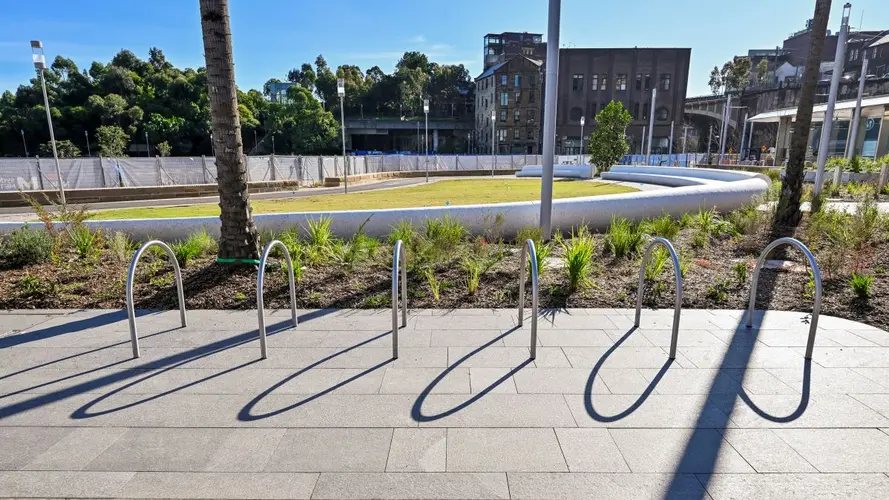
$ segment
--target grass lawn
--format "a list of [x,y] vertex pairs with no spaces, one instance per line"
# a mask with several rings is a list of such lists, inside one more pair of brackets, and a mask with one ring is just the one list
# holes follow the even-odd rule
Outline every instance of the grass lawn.
[[[255,213],[310,212],[325,211],[444,206],[448,201],[452,205],[464,205],[538,200],[540,196],[540,181],[513,179],[473,179],[469,180],[448,180],[408,187],[346,194],[332,194],[271,200],[262,200],[251,202]],[[179,206],[130,208],[95,212],[93,219],[131,219],[210,216],[217,216],[219,212],[218,204],[204,204]],[[638,190],[630,187],[595,182],[562,180],[554,182],[554,198],[567,198],[633,192]]]

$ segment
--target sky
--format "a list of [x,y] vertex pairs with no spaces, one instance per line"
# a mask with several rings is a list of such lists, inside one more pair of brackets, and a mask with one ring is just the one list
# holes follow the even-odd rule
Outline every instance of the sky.
[[[323,54],[329,65],[354,64],[365,70],[377,64],[389,73],[404,50],[424,51],[434,62],[466,65],[473,77],[481,73],[483,37],[487,32],[524,31],[546,34],[548,0],[230,0],[237,83],[241,89],[260,88],[270,77],[285,79],[288,70]],[[688,96],[707,95],[709,71],[736,55],[745,55],[750,48],[774,48],[812,16],[815,0],[635,0],[631,2],[591,0],[562,0],[560,47],[690,47],[692,51]],[[95,59],[106,64],[120,49],[127,48],[146,60],[149,47],[160,47],[170,62],[180,67],[204,66],[198,0],[93,0],[87,1],[45,0],[38,2],[0,0],[0,91],[15,88],[33,76],[29,40],[42,39],[49,62],[58,54],[69,57],[84,69]],[[868,30],[889,29],[889,13],[884,0],[856,0],[852,5],[851,26]],[[835,31],[839,25],[843,1],[833,0],[829,29]]]

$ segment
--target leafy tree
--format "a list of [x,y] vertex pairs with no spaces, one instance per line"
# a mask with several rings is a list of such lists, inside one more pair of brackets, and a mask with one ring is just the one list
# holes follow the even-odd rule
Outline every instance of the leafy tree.
[[715,66],[711,71],[709,80],[708,85],[710,88],[712,93],[715,95],[721,94],[724,86],[724,74]]
[[116,125],[101,126],[96,129],[96,140],[98,147],[100,156],[113,157],[120,157],[125,155],[125,151],[129,142],[129,137],[123,129]]
[[[69,140],[60,140],[56,142],[57,153],[59,158],[75,158],[81,156],[80,149]],[[39,156],[53,158],[52,142],[48,142],[43,144],[39,145],[38,152]]]
[[326,61],[322,55],[318,55],[315,60],[316,74],[315,86],[318,97],[323,101],[329,110],[337,98],[336,85],[336,76],[328,66]]
[[612,101],[596,115],[596,125],[590,136],[588,143],[591,164],[596,165],[598,172],[609,171],[612,165],[618,162],[622,156],[628,153],[629,145],[626,140],[626,129],[632,119],[630,113],[625,109],[620,101]]
[[768,62],[766,59],[762,59],[757,65],[756,70],[756,80],[759,85],[764,85],[768,72]]
[[728,63],[727,81],[725,83],[728,91],[740,91],[746,88],[749,83],[752,65],[750,58],[746,57],[742,57]]
[[156,150],[159,156],[163,157],[167,157],[171,155],[171,151],[172,149],[170,145],[165,141],[155,144]]

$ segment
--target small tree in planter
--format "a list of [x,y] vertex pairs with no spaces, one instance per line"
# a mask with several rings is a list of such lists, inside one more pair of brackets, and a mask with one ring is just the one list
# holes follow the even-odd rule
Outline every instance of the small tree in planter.
[[590,162],[597,167],[597,174],[605,171],[609,171],[612,165],[618,162],[623,156],[629,152],[629,146],[625,135],[626,129],[631,121],[631,115],[623,106],[622,102],[612,101],[596,115],[596,127],[591,134],[588,143]]

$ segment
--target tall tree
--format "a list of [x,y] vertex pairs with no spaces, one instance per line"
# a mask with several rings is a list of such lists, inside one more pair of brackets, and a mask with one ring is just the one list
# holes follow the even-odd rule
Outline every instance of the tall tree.
[[757,65],[756,70],[756,76],[757,84],[762,85],[765,83],[765,80],[768,73],[768,62],[766,59],[762,59]]
[[629,151],[629,145],[626,140],[626,128],[633,118],[620,101],[612,101],[595,116],[595,127],[590,136],[588,143],[590,158],[590,163],[596,166],[598,173],[609,171],[612,165],[616,163],[624,155]]
[[749,83],[752,66],[750,59],[745,56],[726,64],[730,64],[727,74],[727,80],[726,84],[727,90],[734,91],[740,91],[745,89]]
[[224,263],[240,263],[257,260],[259,256],[257,232],[253,221],[248,189],[246,160],[243,149],[234,70],[228,0],[200,0],[200,10],[209,94],[210,111],[216,155],[216,162],[222,224],[218,259]]
[[795,226],[801,221],[800,202],[804,177],[804,166],[808,140],[811,126],[815,95],[819,74],[819,70],[824,44],[831,5],[831,0],[816,0],[811,32],[811,40],[806,62],[792,137],[788,163],[775,216],[775,222],[780,225]]
[[723,76],[718,67],[714,66],[714,67],[711,71],[709,80],[708,85],[714,95],[718,95],[722,92],[723,84]]

